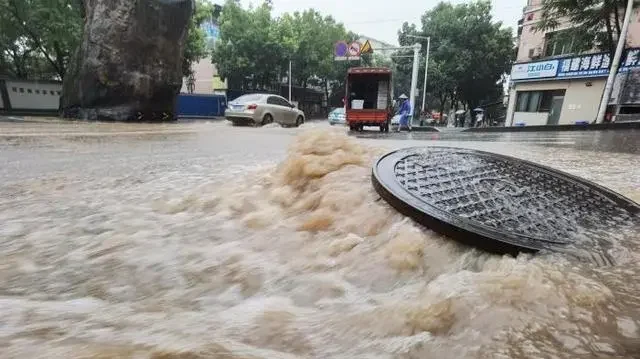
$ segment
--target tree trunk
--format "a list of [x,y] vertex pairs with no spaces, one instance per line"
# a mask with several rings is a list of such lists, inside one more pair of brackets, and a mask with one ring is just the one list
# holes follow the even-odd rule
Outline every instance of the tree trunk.
[[301,101],[301,104],[299,104],[299,108],[300,108],[304,111],[306,116],[308,117],[309,115],[305,107],[306,103],[306,99],[307,81],[309,80],[305,79],[303,82],[303,93]]
[[[621,27],[619,13],[620,8],[621,8],[618,0],[614,0],[613,3],[613,8],[615,21],[615,25],[618,36],[618,39],[621,34]],[[621,7],[624,8],[624,7],[625,6]]]
[[611,19],[607,18],[605,22],[606,29],[607,33],[608,43],[608,48],[611,58],[613,58],[615,53],[615,47],[613,36],[613,30],[611,24]]
[[328,80],[326,79],[324,79],[325,94],[326,102],[326,108],[327,116],[330,107],[329,90]]
[[440,110],[440,121],[444,120],[443,119],[443,112],[444,114],[447,98],[448,97],[446,93],[445,93],[440,96],[441,103]]

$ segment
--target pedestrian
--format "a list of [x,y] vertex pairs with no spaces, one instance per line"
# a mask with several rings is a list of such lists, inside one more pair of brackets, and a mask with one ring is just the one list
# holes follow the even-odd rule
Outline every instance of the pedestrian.
[[399,98],[400,106],[399,115],[401,116],[399,121],[398,132],[400,132],[403,127],[407,127],[411,132],[411,125],[409,120],[409,116],[411,113],[411,106],[406,95],[402,94]]

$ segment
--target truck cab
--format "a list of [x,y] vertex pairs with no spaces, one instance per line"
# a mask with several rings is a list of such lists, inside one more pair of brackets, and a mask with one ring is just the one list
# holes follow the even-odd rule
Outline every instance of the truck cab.
[[361,131],[364,126],[372,126],[379,127],[381,132],[388,132],[392,115],[392,74],[391,70],[387,68],[371,67],[355,67],[348,70],[346,82],[346,94],[345,99],[346,117],[346,121],[352,131]]

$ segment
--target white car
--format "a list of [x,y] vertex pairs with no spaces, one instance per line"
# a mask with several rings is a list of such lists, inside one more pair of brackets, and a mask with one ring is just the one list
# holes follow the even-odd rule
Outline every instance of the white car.
[[305,117],[304,112],[298,109],[292,104],[281,96],[266,94],[249,94],[241,96],[234,100],[228,103],[228,107],[225,111],[225,118],[230,121],[235,125],[240,124],[245,124],[264,125],[275,122],[283,125],[298,126],[304,123]]

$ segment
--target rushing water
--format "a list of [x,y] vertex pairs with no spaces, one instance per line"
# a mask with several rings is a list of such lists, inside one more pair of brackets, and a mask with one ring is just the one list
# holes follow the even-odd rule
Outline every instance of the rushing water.
[[373,191],[370,180],[371,162],[388,148],[433,144],[477,148],[529,159],[593,180],[640,201],[640,151],[635,150],[640,135],[622,136],[629,145],[617,147],[610,142],[623,142],[600,134],[503,135],[499,136],[394,135],[388,140],[345,136],[345,131],[327,129],[235,128],[221,124],[135,125],[113,124],[6,124],[0,126],[0,348],[1,358],[606,358],[640,358],[640,236],[634,227],[614,255],[617,266],[597,267],[552,254],[502,257],[467,248],[417,225],[395,212]]

